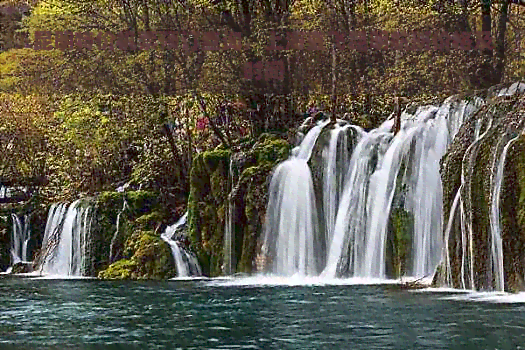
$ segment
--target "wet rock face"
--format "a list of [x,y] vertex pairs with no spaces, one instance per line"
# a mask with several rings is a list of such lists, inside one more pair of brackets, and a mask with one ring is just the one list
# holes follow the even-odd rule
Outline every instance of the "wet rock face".
[[[525,178],[525,138],[523,132],[525,125],[525,96],[492,97],[482,109],[464,124],[442,161],[441,171],[443,183],[444,219],[446,254],[442,265],[436,275],[436,283],[449,285],[456,288],[472,288],[478,290],[500,290],[502,283],[506,291],[525,290],[523,280],[525,273],[525,215]],[[498,166],[506,154],[500,185],[502,190],[498,191]],[[458,198],[454,212],[454,199]]]
[[392,209],[389,220],[386,253],[386,275],[390,278],[399,278],[407,274],[408,276],[410,267],[409,264],[412,245],[412,231],[414,219],[413,214],[401,207],[397,207]]
[[[157,192],[140,190],[142,191],[114,192],[102,192],[97,199],[96,211],[91,231],[92,253],[88,258],[88,275],[95,276],[101,271],[106,269],[113,263],[117,262],[121,259],[130,258],[132,254],[126,255],[127,241],[136,231],[154,231],[165,218],[165,215],[158,200],[159,196]],[[157,230],[156,235],[160,241],[160,234]],[[118,234],[117,231],[117,221],[118,223]]]
[[15,274],[28,273],[33,272],[33,268],[32,263],[23,262],[19,262],[12,266],[11,274]]
[[221,275],[224,258],[224,242],[225,222],[229,208],[229,200],[233,205],[234,260],[236,272],[252,272],[255,268],[255,262],[259,244],[259,239],[266,210],[268,186],[272,171],[276,164],[288,157],[290,148],[288,141],[271,134],[263,134],[257,141],[236,152],[220,149],[201,153],[195,157],[190,178],[190,196],[188,202],[188,234],[191,244],[191,249],[195,252],[205,275],[216,276]]
[[0,271],[5,271],[9,267],[10,261],[10,242],[8,224],[8,216],[0,216]]

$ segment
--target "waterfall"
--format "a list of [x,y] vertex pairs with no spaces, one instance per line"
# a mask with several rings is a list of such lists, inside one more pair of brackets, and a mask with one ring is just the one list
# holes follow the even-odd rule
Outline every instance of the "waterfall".
[[[441,259],[443,245],[442,236],[443,217],[442,208],[442,187],[440,173],[440,161],[464,121],[481,107],[480,99],[464,101],[451,97],[439,106],[421,106],[411,113],[403,111],[401,129],[396,135],[392,135],[393,118],[389,119],[376,129],[365,132],[354,126],[329,125],[325,122],[316,125],[293,152],[291,157],[276,168],[271,180],[263,243],[261,252],[270,259],[270,272],[282,275],[316,275],[320,273],[324,277],[354,276],[370,278],[385,278],[392,275],[393,258],[386,252],[401,239],[408,239],[407,253],[397,259],[404,260],[402,273],[417,277],[430,276]],[[320,193],[316,193],[310,160],[313,150],[323,146],[323,172]],[[392,230],[393,209],[407,217],[406,231],[400,239]],[[318,142],[319,135],[325,135],[329,141]],[[350,137],[345,131],[350,129],[357,131]],[[325,232],[321,238],[319,223]],[[345,148],[352,153],[340,152]],[[331,130],[323,131],[327,125]]]
[[120,229],[120,218],[128,206],[127,201],[125,195],[123,198],[123,205],[120,211],[118,212],[116,220],[116,229],[114,234],[111,240],[110,247],[110,256],[109,258],[111,264],[115,261],[115,256],[116,254],[115,249],[115,245],[117,241]]
[[187,223],[187,219],[188,213],[186,212],[175,224],[167,227],[165,231],[160,237],[170,246],[177,271],[178,277],[200,276],[202,273],[196,258],[191,252],[188,252],[174,236],[182,230]]
[[[235,241],[234,222],[235,204],[231,198],[228,198],[228,208],[226,214],[224,236],[224,245],[223,274],[230,275],[234,273],[235,267],[235,255],[234,253]],[[228,182],[230,185],[230,191],[232,191],[234,186],[233,161],[234,160],[230,159],[229,173],[228,178]]]
[[[495,156],[495,173],[491,180],[491,209],[489,219],[490,219],[491,233],[491,258],[492,268],[490,280],[494,280],[495,290],[500,291],[504,291],[505,281],[504,277],[503,254],[503,246],[501,233],[500,216],[500,195],[503,179],[503,175],[507,152],[512,143],[520,137],[520,133],[516,136],[509,141],[508,141],[504,147],[501,155],[498,160]],[[501,141],[503,142],[507,135],[505,135]]]
[[49,212],[43,241],[41,257],[41,271],[46,274],[64,276],[80,276],[84,275],[92,213],[91,207],[81,200],[77,200],[69,205],[65,204],[56,204],[51,207]]
[[15,214],[11,214],[13,224],[12,227],[12,237],[11,248],[12,266],[20,262],[28,262],[28,245],[30,238],[31,233],[30,228],[30,219],[29,215],[25,215],[22,220]]
[[[466,208],[466,203],[464,196],[462,196],[463,188],[467,187],[467,181],[470,181],[470,174],[465,173],[472,168],[472,163],[474,162],[479,144],[488,134],[492,127],[493,121],[491,117],[483,134],[480,134],[480,123],[477,124],[473,143],[467,149],[463,158],[461,173],[461,183],[456,196],[459,203],[460,208],[462,261],[461,262],[461,282],[462,288],[467,288],[474,289],[474,272],[472,219],[470,213],[472,208]],[[448,252],[448,244],[452,222],[450,218],[450,224],[445,234],[446,249],[447,255],[447,261],[446,266],[450,268],[450,262]],[[451,209],[456,210],[457,204]],[[451,216],[456,213],[451,212]]]
[[356,126],[346,125],[342,127],[336,125],[334,129],[330,130],[329,146],[327,152],[323,152],[324,167],[323,178],[323,199],[324,217],[326,237],[325,238],[327,242],[332,241],[338,207],[345,180],[345,166],[349,163],[351,154],[347,146],[351,140],[347,132],[351,130],[357,139],[361,137],[363,133],[362,129]]
[[276,168],[270,184],[269,199],[266,216],[267,223],[265,227],[262,251],[264,256],[270,257],[271,271],[276,274],[283,275],[309,275],[317,273],[320,267],[314,249],[317,239],[317,212],[311,171],[307,163],[310,158],[316,142],[323,128],[329,122],[322,122],[313,127],[305,137],[299,146],[292,150],[292,156]]
[[[524,128],[523,116],[511,112],[515,108],[508,97],[525,92],[525,83],[515,83],[504,89],[497,87],[489,90],[489,99],[492,94],[494,100],[466,126],[464,135],[456,144],[457,151],[451,156],[452,167],[444,166],[445,172],[451,173],[461,166],[459,187],[455,190],[447,220],[447,224],[444,234],[444,245],[442,261],[443,266],[439,280],[441,284],[462,289],[505,291],[507,287],[506,277],[513,273],[505,269],[504,258],[504,249],[500,216],[500,199],[504,178],[504,172],[507,154],[514,141],[518,140]],[[485,199],[480,202],[480,196]],[[463,153],[462,157],[456,156]]]

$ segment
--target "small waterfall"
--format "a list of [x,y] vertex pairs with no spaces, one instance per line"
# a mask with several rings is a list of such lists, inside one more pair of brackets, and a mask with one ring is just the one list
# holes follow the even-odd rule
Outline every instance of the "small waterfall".
[[329,277],[334,277],[343,269],[355,276],[360,268],[359,263],[363,261],[365,249],[365,237],[367,217],[366,208],[369,189],[369,178],[375,169],[375,165],[385,152],[392,135],[388,131],[391,126],[387,124],[382,128],[376,129],[363,136],[357,145],[351,158],[342,197],[338,209],[333,237],[329,246],[327,265],[322,275]]
[[30,228],[30,219],[29,215],[25,215],[22,220],[15,214],[11,214],[13,224],[12,227],[12,236],[11,249],[12,265],[16,264],[20,262],[28,262],[28,245],[30,238],[31,233]]
[[[474,278],[473,237],[472,227],[471,208],[467,208],[467,203],[462,195],[464,188],[469,187],[468,184],[471,178],[469,172],[476,157],[479,144],[488,134],[492,127],[493,120],[490,119],[486,129],[482,135],[477,127],[474,136],[474,141],[466,150],[463,160],[463,165],[461,171],[461,184],[458,190],[458,196],[460,207],[462,253],[461,272],[461,280],[462,288],[467,289],[475,289]],[[449,232],[445,238],[448,243]],[[450,261],[448,261],[446,266],[450,266]]]
[[[500,99],[487,106],[485,111],[467,125],[465,137],[456,147],[465,154],[460,158],[453,154],[454,170],[459,164],[461,168],[460,183],[453,199],[444,233],[443,266],[439,282],[444,285],[463,289],[505,291],[506,285],[506,272],[504,262],[504,249],[500,216],[500,199],[504,178],[504,172],[507,154],[514,141],[518,140],[524,128],[523,116],[507,112],[513,106],[507,102],[499,103]],[[525,83],[514,83],[509,87],[492,92],[495,97],[506,97],[525,92]],[[479,196],[484,196],[485,200],[480,202]],[[444,169],[450,171],[445,163]]]
[[200,267],[195,256],[190,252],[188,252],[174,236],[182,230],[187,223],[187,219],[188,213],[186,212],[175,224],[167,227],[165,231],[161,236],[164,241],[170,245],[177,271],[178,277],[201,276],[202,274]]
[[[492,187],[491,196],[491,209],[489,219],[490,219],[491,233],[491,258],[492,268],[490,280],[494,280],[495,288],[496,291],[504,291],[505,281],[504,277],[503,254],[503,246],[501,233],[500,214],[500,195],[503,179],[503,175],[507,152],[512,143],[520,137],[520,133],[516,136],[509,141],[508,141],[504,147],[501,155],[494,166],[495,168],[495,175],[491,180]],[[505,134],[501,141],[507,138]]]
[[450,98],[439,107],[429,106],[421,107],[412,115],[405,112],[402,116],[402,128],[398,134],[394,136],[390,132],[393,120],[389,120],[377,129],[366,134],[356,146],[350,162],[346,184],[336,220],[335,233],[328,254],[328,264],[322,275],[329,277],[341,275],[382,278],[386,278],[386,246],[388,239],[388,227],[393,205],[410,215],[413,219],[411,230],[411,258],[406,272],[413,276],[420,277],[431,274],[441,256],[442,195],[439,162],[465,118],[477,109],[476,105]]
[[110,253],[109,260],[112,264],[115,260],[115,256],[116,254],[115,249],[115,245],[117,241],[120,230],[120,220],[121,216],[124,212],[128,206],[127,201],[125,196],[124,195],[122,209],[118,212],[116,220],[116,229],[114,234],[111,240],[110,247]]
[[358,139],[362,136],[363,130],[357,126],[346,125],[342,127],[336,125],[334,129],[330,130],[330,135],[328,149],[323,154],[324,165],[323,178],[323,199],[324,217],[326,237],[325,238],[327,242],[331,242],[333,237],[337,212],[341,195],[344,186],[345,174],[345,166],[350,162],[351,152],[347,146],[351,141],[348,134],[349,130],[353,133],[355,138]]
[[42,246],[41,265],[41,271],[46,274],[64,276],[83,276],[85,269],[90,226],[91,225],[92,213],[91,207],[81,200],[77,200],[69,205],[63,203],[53,205],[50,209],[48,217]]

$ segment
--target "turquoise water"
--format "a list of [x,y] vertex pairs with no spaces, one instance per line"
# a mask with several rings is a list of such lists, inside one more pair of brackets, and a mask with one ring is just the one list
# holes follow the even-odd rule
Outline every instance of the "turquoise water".
[[514,349],[525,348],[525,303],[495,303],[469,300],[458,294],[404,291],[393,285],[337,285],[291,286],[232,285],[225,281],[172,281],[159,283],[119,282],[106,282],[94,280],[38,280],[2,279],[0,285],[0,348],[33,349],[55,348],[94,349],[104,348],[229,349]]

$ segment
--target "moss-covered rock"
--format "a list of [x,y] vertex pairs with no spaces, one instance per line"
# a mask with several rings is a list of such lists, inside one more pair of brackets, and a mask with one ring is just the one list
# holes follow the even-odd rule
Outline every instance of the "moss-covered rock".
[[169,245],[151,231],[136,231],[127,239],[125,250],[125,258],[115,262],[109,266],[106,270],[99,272],[98,277],[102,279],[152,279],[156,280],[167,279],[175,276],[176,272],[174,263]]
[[166,214],[159,202],[159,197],[158,193],[151,191],[142,191],[114,192],[103,192],[98,196],[97,201],[95,217],[95,222],[92,228],[92,253],[90,257],[89,270],[90,275],[97,275],[100,270],[107,269],[109,265],[125,257],[126,242],[131,237],[132,233],[138,230],[154,230],[159,228],[160,224],[166,220]]
[[387,276],[391,278],[398,278],[409,273],[409,266],[412,243],[412,237],[414,221],[413,214],[402,208],[393,208],[390,214],[388,236],[386,260],[387,260]]
[[135,260],[127,259],[122,259],[112,264],[105,270],[99,271],[98,278],[102,279],[125,280],[133,279],[137,279],[137,276],[135,272],[137,268],[138,264]]
[[31,263],[25,262],[18,262],[12,266],[11,274],[17,274],[28,273],[33,272],[33,267]]
[[[495,277],[496,268],[492,260],[492,234],[494,225],[491,221],[492,205],[497,199],[494,195],[494,183],[497,171],[497,165],[502,156],[504,147],[513,138],[522,133],[525,127],[522,114],[525,109],[525,96],[509,98],[493,98],[482,109],[463,125],[442,162],[442,171],[445,229],[451,217],[450,225],[451,229],[446,242],[448,246],[449,266],[444,263],[440,279],[446,279],[445,283],[457,288],[471,288],[489,290],[497,288]],[[504,175],[500,196],[500,224],[503,247],[504,289],[509,291],[524,290],[525,284],[523,283],[525,255],[525,228],[521,219],[524,205],[520,200],[525,178],[524,135],[508,148],[504,171]],[[455,215],[451,218],[452,206],[461,184],[462,173],[464,178],[461,194],[464,215],[459,215],[460,209],[456,210]],[[475,141],[476,129],[483,137]]]
[[225,203],[229,192],[228,179],[231,150],[215,150],[198,154],[194,159],[190,177],[190,193],[188,203],[189,216],[188,220],[189,228],[189,236],[192,247],[195,251],[204,274],[217,275],[221,272],[223,233],[225,222]]
[[165,214],[159,211],[154,211],[147,214],[141,216],[136,219],[134,223],[136,227],[145,230],[154,230],[159,227],[160,223],[164,220]]
[[242,149],[234,154],[229,150],[219,148],[215,150],[201,153],[194,158],[190,181],[190,194],[188,203],[189,217],[189,236],[192,248],[196,253],[204,274],[214,276],[221,275],[224,253],[224,240],[225,222],[230,200],[233,208],[233,228],[235,245],[234,250],[235,272],[251,272],[258,245],[258,240],[266,212],[267,190],[271,173],[276,164],[288,157],[290,149],[289,143],[275,135],[263,133],[254,144],[246,144],[247,149]]

